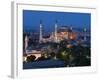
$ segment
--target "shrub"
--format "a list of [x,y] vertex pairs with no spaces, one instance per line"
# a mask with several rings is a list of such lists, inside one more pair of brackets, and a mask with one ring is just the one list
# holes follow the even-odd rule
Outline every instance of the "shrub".
[[27,57],[27,62],[31,62],[35,61],[36,57],[33,55],[31,55]]

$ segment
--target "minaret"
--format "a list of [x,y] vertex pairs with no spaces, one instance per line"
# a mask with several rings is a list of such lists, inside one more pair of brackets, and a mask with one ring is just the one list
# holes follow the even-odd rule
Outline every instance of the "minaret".
[[56,20],[55,27],[55,42],[57,42],[57,29],[58,25],[57,27],[57,22]]
[[66,37],[67,35],[67,40],[71,39],[70,38],[71,33],[72,35],[73,28],[71,27],[69,28],[68,29],[67,33]]
[[27,34],[25,37],[25,53],[27,53],[28,43],[29,40]]
[[69,32],[67,30],[66,38],[68,41],[69,37]]
[[40,34],[39,39],[39,43],[41,43],[42,39],[42,21],[40,19]]
[[71,26],[70,28],[71,32],[73,29]]
[[87,29],[85,27],[83,31],[84,31],[84,41],[86,41],[87,40],[86,35],[86,33]]

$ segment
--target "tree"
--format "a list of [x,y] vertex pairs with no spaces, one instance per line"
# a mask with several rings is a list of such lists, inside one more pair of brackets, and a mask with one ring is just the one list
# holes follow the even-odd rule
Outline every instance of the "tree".
[[31,62],[35,61],[36,57],[33,55],[31,55],[27,57],[27,62]]

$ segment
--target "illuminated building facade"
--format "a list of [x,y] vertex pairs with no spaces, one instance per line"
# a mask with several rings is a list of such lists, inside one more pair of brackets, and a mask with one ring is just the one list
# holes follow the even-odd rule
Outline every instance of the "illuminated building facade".
[[25,37],[25,53],[27,53],[28,43],[29,39],[27,35]]

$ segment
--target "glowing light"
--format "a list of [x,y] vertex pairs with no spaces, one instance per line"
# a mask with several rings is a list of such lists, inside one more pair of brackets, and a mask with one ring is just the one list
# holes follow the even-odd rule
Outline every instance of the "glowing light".
[[67,48],[72,48],[72,46],[73,45],[69,44],[68,43]]

